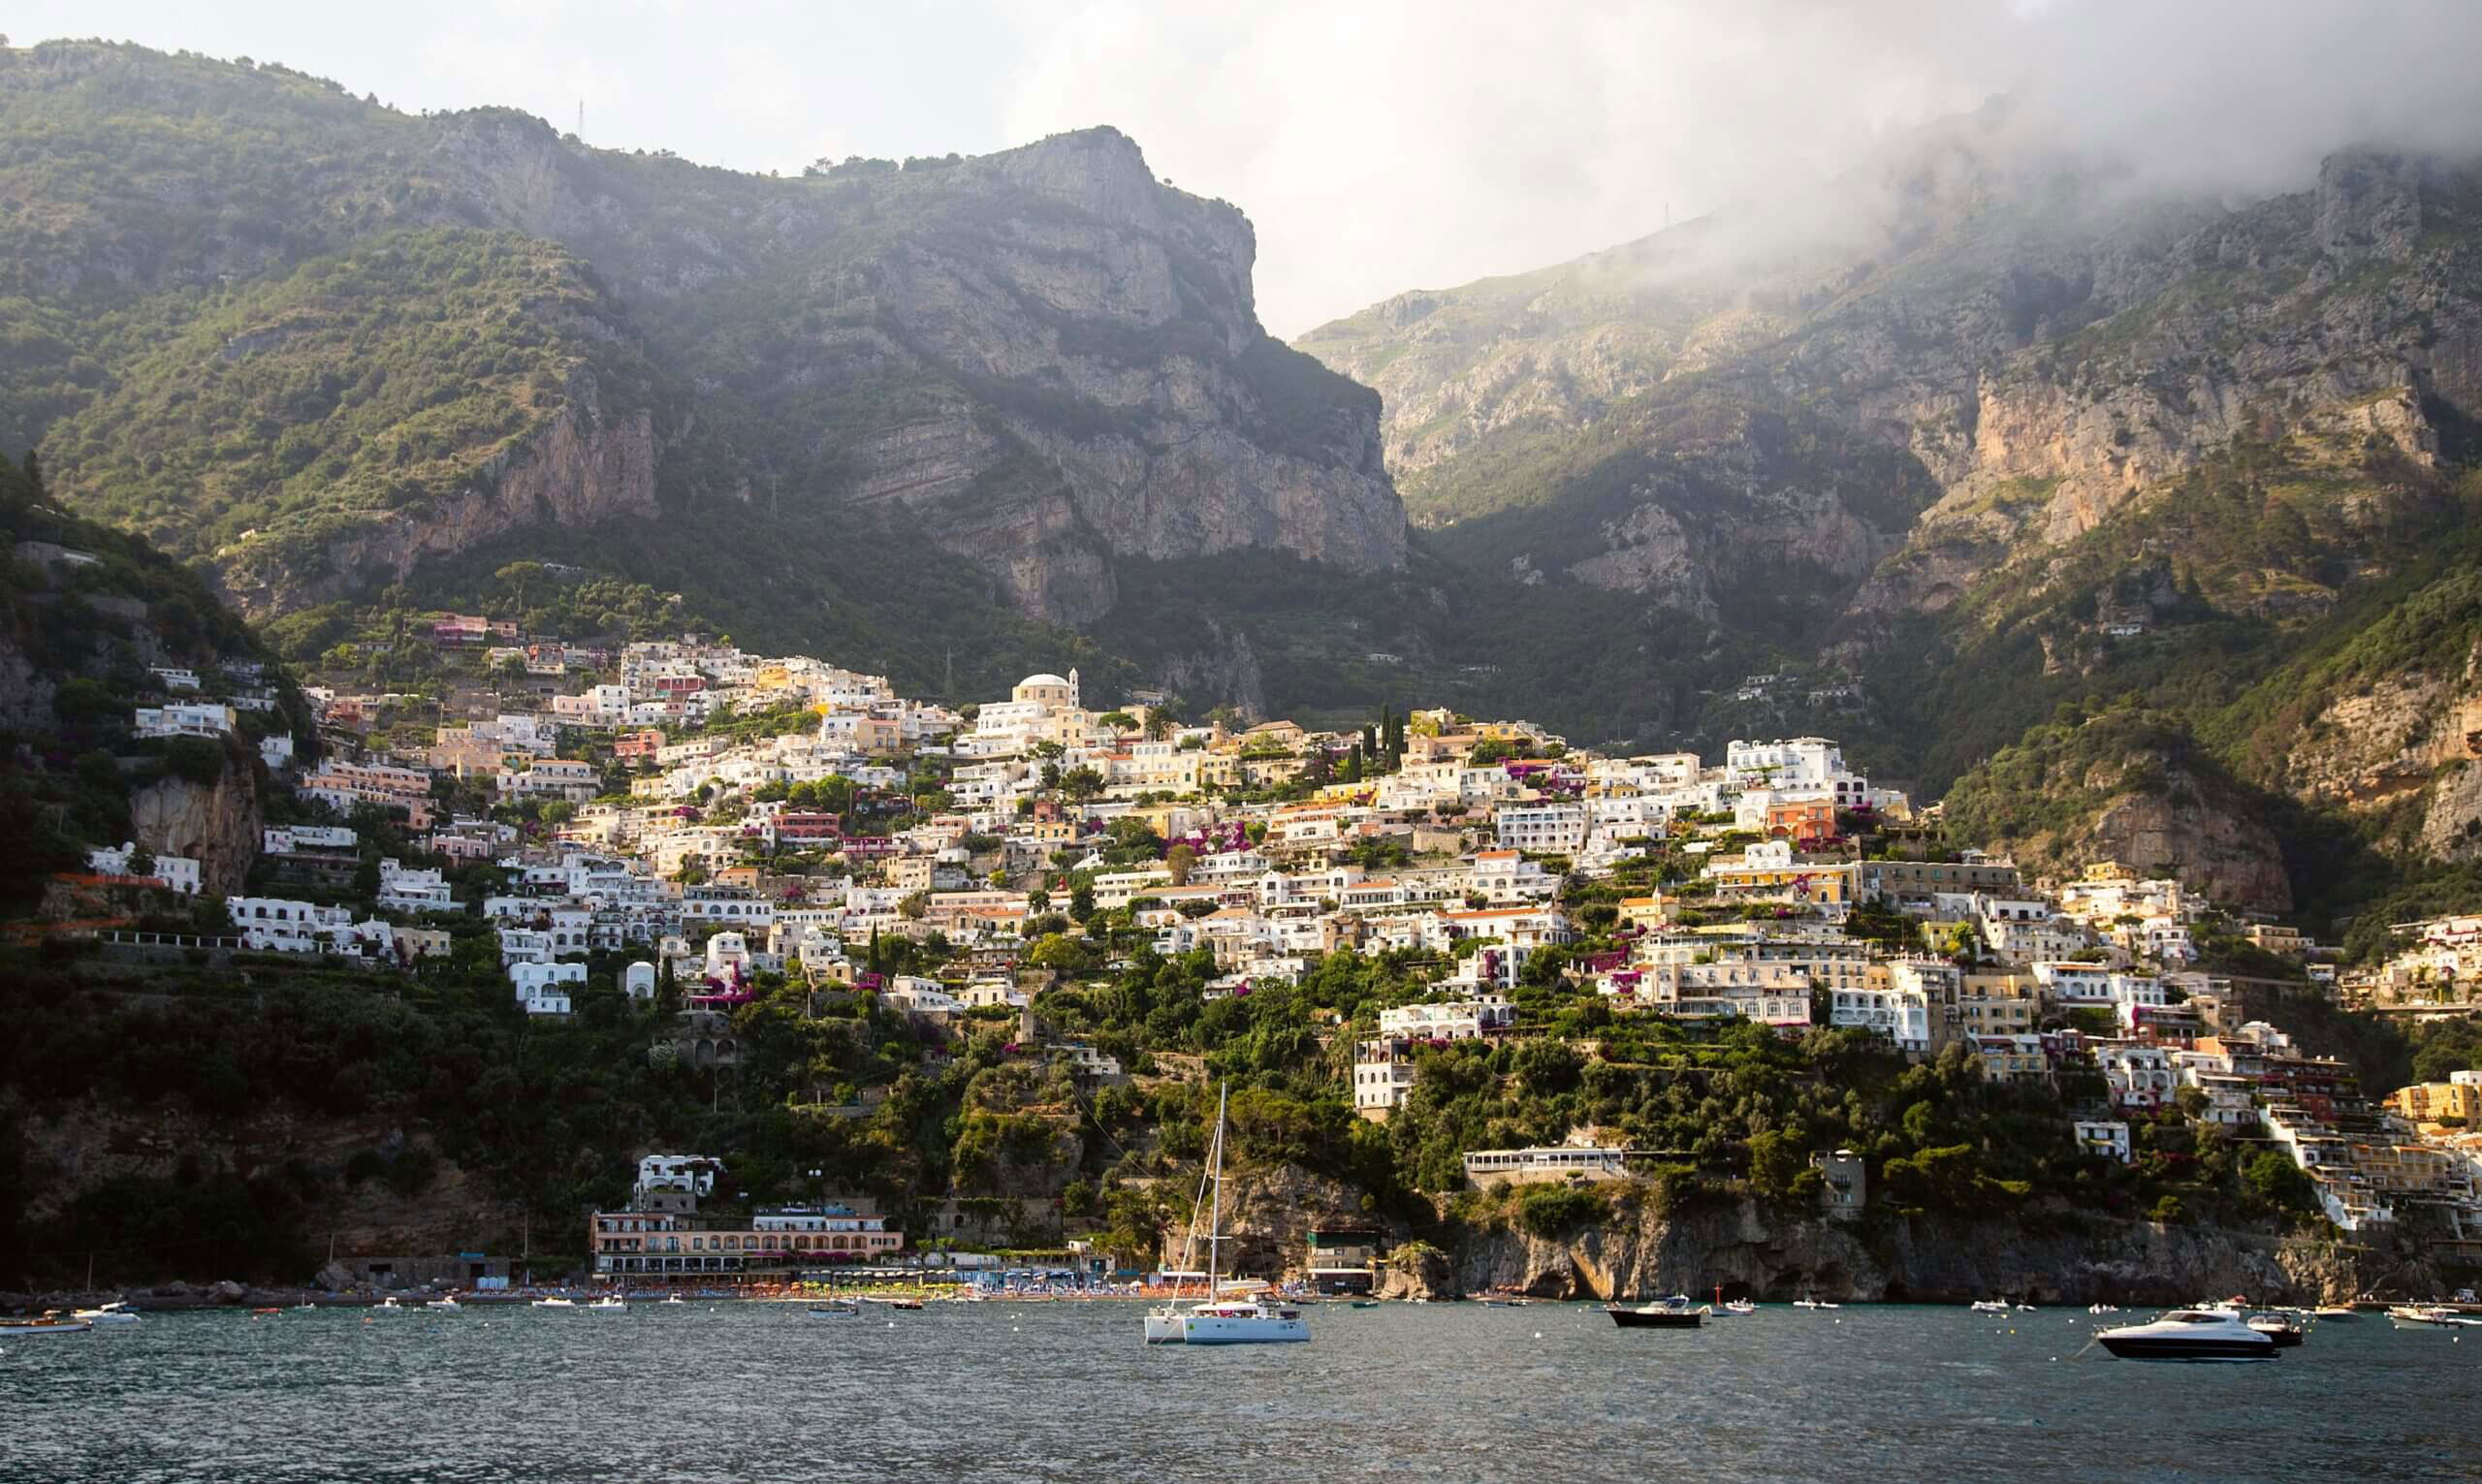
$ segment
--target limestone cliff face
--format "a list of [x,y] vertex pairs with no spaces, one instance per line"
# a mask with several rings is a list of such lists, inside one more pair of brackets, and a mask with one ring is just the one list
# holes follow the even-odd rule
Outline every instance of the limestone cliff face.
[[[833,508],[903,501],[908,528],[985,569],[1025,613],[1082,623],[1112,606],[1115,561],[1279,551],[1359,573],[1402,564],[1403,511],[1382,461],[1376,396],[1265,335],[1252,298],[1255,236],[1239,209],[1159,181],[1135,143],[1111,128],[1084,130],[984,157],[849,162],[782,178],[692,165],[667,153],[597,149],[510,108],[408,116],[287,72],[103,45],[62,44],[0,74],[0,125],[83,110],[72,133],[21,141],[26,160],[72,159],[77,201],[60,203],[53,236],[0,225],[7,292],[92,306],[270,283],[390,236],[483,229],[558,245],[589,268],[595,335],[614,337],[644,388],[606,375],[604,414],[549,430],[468,489],[412,495],[381,474],[329,509],[309,488],[268,502],[287,533],[242,519],[216,539],[269,548],[227,556],[230,588],[258,614],[341,595],[509,530],[544,530],[543,555],[558,556],[558,529],[611,519],[767,492],[769,519],[820,520]],[[398,428],[366,428],[340,451],[309,415],[275,458],[233,471],[233,489],[149,491],[152,503],[257,514],[270,478],[339,458],[391,457]],[[201,139],[242,137],[288,167],[248,186],[250,212],[229,209],[240,183],[125,143],[163,129]],[[492,375],[491,339],[539,345],[544,305],[528,301],[434,347],[472,354],[468,385]],[[516,426],[528,394],[513,389],[496,405],[462,408],[454,432]],[[416,320],[455,300],[461,277],[403,290]],[[0,386],[0,427],[57,415]],[[35,378],[111,386],[128,365],[72,373],[64,363]],[[174,422],[155,435],[175,453],[211,435]],[[188,510],[154,508],[142,518],[158,534],[180,528]],[[406,444],[437,443],[419,407],[405,413]]]
[[137,842],[151,853],[193,857],[201,862],[204,894],[214,897],[240,891],[263,839],[261,804],[251,770],[231,760],[212,786],[170,776],[131,794],[129,802]]
[[[804,446],[805,461],[767,474],[810,486],[837,504],[905,503],[942,548],[983,565],[1029,615],[1083,624],[1112,606],[1112,557],[1187,558],[1244,549],[1282,551],[1355,571],[1396,567],[1404,561],[1404,515],[1381,459],[1376,398],[1270,340],[1257,323],[1251,282],[1256,237],[1239,210],[1159,183],[1135,143],[1112,129],[1090,130],[939,169],[828,183],[678,180],[669,209],[640,220],[620,204],[617,162],[565,147],[523,120],[468,117],[444,132],[430,162],[477,211],[563,242],[642,294],[670,300],[674,320],[726,330],[732,293],[775,295],[788,320],[762,386],[718,391],[745,366],[704,366],[691,401],[726,395]],[[587,503],[597,509],[634,509],[642,494],[634,483]],[[836,409],[834,427],[805,426],[822,404]]]
[[460,489],[417,506],[369,515],[321,545],[308,560],[296,550],[247,542],[218,553],[210,566],[227,599],[253,620],[348,596],[371,586],[405,580],[425,558],[453,555],[504,533],[530,527],[588,527],[616,518],[656,516],[656,466],[659,451],[652,411],[643,409],[607,417],[591,376],[581,373],[571,382],[569,402],[517,446],[491,458]]
[[1709,1293],[1718,1285],[1778,1303],[1808,1295],[1836,1300],[1962,1303],[1999,1293],[2045,1305],[2185,1303],[2204,1293],[2244,1293],[2261,1302],[2309,1303],[2349,1301],[2373,1278],[2346,1249],[2319,1242],[2196,1226],[2096,1220],[2085,1231],[2045,1233],[2015,1221],[1957,1222],[1897,1221],[1879,1236],[1816,1217],[1788,1218],[1743,1201],[1667,1216],[1646,1205],[1564,1240],[1545,1240],[1504,1226],[1472,1233],[1451,1265],[1455,1290],[1514,1289],[1543,1297],[1599,1299]]
[[2282,784],[2301,797],[2365,813],[2411,803],[2418,820],[2415,829],[2422,852],[2440,862],[2482,858],[2482,641],[2476,641],[2458,669],[2402,671],[2378,678],[2356,693],[2335,697],[2312,717],[2283,760]]
[[1257,324],[1250,284],[1256,239],[1238,210],[1157,184],[1134,143],[1111,130],[1092,130],[959,165],[936,183],[945,208],[971,210],[972,227],[927,228],[849,270],[874,311],[868,326],[829,326],[800,357],[808,374],[828,380],[867,364],[877,374],[926,375],[963,390],[934,414],[843,442],[830,449],[842,496],[858,501],[899,498],[915,507],[943,545],[989,566],[1027,612],[1078,623],[1099,616],[1115,598],[1107,557],[1187,558],[1244,549],[1282,551],[1355,571],[1396,567],[1404,561],[1404,517],[1381,461],[1375,398],[1268,339]]
[[[2437,461],[2439,412],[2482,408],[2482,304],[2468,244],[2482,218],[2473,168],[2359,149],[2337,153],[2303,190],[2248,204],[2144,193],[2108,167],[2044,156],[1995,109],[1909,138],[1808,203],[1760,202],[1553,269],[1400,297],[1304,335],[1301,346],[1384,394],[1388,453],[1416,523],[1454,527],[1497,519],[1491,538],[1532,565],[1712,616],[1707,599],[1767,579],[1736,558],[1754,543],[1797,552],[1864,624],[1945,607],[2011,557],[2057,547],[2241,440],[2303,439],[2362,459],[2382,449],[2412,470]],[[1834,430],[1771,460],[1753,444],[1690,437],[1657,411],[1717,395],[1790,403]],[[1860,523],[1896,538],[1856,541],[1851,513],[1815,496],[1857,443],[1899,459],[1929,494]],[[1617,506],[1615,447],[1666,458],[1718,477],[1678,481],[1690,497]],[[1556,529],[1596,531],[1601,550],[1535,551]],[[1693,533],[1712,525],[1733,535],[1702,551]],[[1557,511],[1517,521],[1514,506]]]

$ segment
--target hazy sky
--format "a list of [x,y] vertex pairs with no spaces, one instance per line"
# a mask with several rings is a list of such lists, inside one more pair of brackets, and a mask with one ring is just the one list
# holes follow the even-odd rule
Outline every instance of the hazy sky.
[[1138,140],[1160,175],[1244,207],[1258,229],[1261,318],[1286,336],[1397,292],[1543,266],[1631,237],[1838,166],[1887,133],[2011,90],[2047,111],[2044,130],[2247,191],[2288,183],[2335,142],[2374,136],[2482,143],[2482,92],[2466,76],[2482,50],[2482,0],[1242,0],[1220,6],[1134,0],[882,0],[871,5],[671,0],[434,0],[420,6],[339,5],[333,0],[16,0],[4,19],[13,42],[92,35],[286,63],[409,110],[508,103],[570,127],[583,98],[590,142],[675,151],[733,168],[793,170],[821,154],[976,153],[1089,123],[1115,123]]

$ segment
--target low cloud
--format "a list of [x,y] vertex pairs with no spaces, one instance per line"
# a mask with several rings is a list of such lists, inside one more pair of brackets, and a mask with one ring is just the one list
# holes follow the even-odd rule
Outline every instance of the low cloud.
[[2482,46],[2482,6],[2434,0],[2353,7],[2296,0],[2071,0],[1996,6],[1985,0],[1762,0],[1731,6],[1578,0],[1548,9],[1459,0],[1261,0],[1226,16],[1104,0],[1062,11],[1030,3],[1016,14],[1030,50],[1013,74],[1001,117],[1012,139],[1107,121],[1128,130],[1177,185],[1242,205],[1258,228],[1260,316],[1288,336],[1396,292],[1546,266],[1719,208],[1815,187],[1902,133],[2008,94],[2007,125],[1989,142],[2093,156],[2163,184],[2246,196],[2297,185],[2338,145],[2366,142],[2451,151],[2482,148],[2482,95],[2468,76]]

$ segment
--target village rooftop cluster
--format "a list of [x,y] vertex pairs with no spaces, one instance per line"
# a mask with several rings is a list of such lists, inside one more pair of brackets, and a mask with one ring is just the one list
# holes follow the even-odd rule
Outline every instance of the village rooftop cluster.
[[[2311,1176],[2329,1216],[2348,1232],[2392,1221],[2405,1201],[2446,1209],[2456,1244],[2482,1250],[2482,1152],[2470,1075],[2373,1108],[2339,1062],[2306,1057],[2251,1010],[2260,985],[2196,967],[2200,931],[2231,932],[2333,983],[2332,954],[2280,925],[2245,921],[2176,883],[2097,862],[2073,880],[2025,880],[2011,861],[1946,848],[1934,818],[1854,770],[1831,740],[1733,741],[1723,754],[1593,755],[1531,725],[1421,710],[1351,732],[1178,719],[1161,694],[1089,708],[1077,673],[1029,675],[1003,698],[960,710],[898,695],[884,677],[688,638],[606,650],[515,642],[509,626],[452,616],[432,636],[443,649],[478,652],[490,683],[461,697],[463,714],[409,725],[429,702],[316,689],[323,755],[298,773],[288,745],[265,759],[292,781],[302,818],[266,830],[266,874],[318,890],[228,898],[230,931],[246,949],[406,963],[448,951],[452,919],[479,914],[493,925],[511,997],[531,1016],[567,1017],[596,954],[630,956],[614,986],[638,1001],[680,989],[679,1055],[699,1065],[734,1061],[731,1016],[765,975],[928,1018],[1024,1012],[1026,1053],[1066,1060],[1081,1079],[1120,1079],[1118,1060],[1086,1045],[1046,1043],[1033,1008],[1061,974],[1109,969],[1049,950],[1097,912],[1119,912],[1162,955],[1210,954],[1213,996],[1295,977],[1319,954],[1408,950],[1433,963],[1430,999],[1386,1010],[1355,1047],[1352,1097],[1362,1117],[1384,1121],[1416,1083],[1419,1051],[1440,1042],[1528,1033],[1512,996],[1523,985],[1591,989],[1615,1014],[1865,1029],[1914,1058],[1960,1045],[1987,1078],[2100,1089],[2061,1137],[2126,1162],[2131,1118],[2178,1107],[2202,1122],[2259,1129]],[[2403,960],[2356,984],[2369,996],[2474,976],[2482,921],[2413,925]],[[1477,1177],[1625,1167],[1624,1151],[1477,1151]],[[244,697],[166,705],[138,722],[220,736]],[[937,972],[879,973],[872,949],[892,938],[937,944]],[[403,842],[365,898],[347,892],[371,829]],[[901,1242],[861,1216],[822,1211],[780,1217],[837,1221],[875,1255]],[[155,856],[150,871],[194,893],[197,863]],[[127,870],[128,848],[97,852],[98,870]],[[599,1254],[639,1233],[598,1230]],[[1859,1204],[1838,1168],[1829,1198]]]

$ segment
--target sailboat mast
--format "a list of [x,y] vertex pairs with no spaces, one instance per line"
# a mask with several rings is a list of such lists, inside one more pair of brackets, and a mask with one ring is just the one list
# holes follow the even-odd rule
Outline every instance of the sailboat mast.
[[1213,1191],[1208,1239],[1210,1251],[1210,1279],[1206,1298],[1211,1303],[1218,1298],[1220,1285],[1221,1198],[1225,1105],[1228,1094],[1228,1084],[1220,1089],[1218,1119],[1211,1151]]

